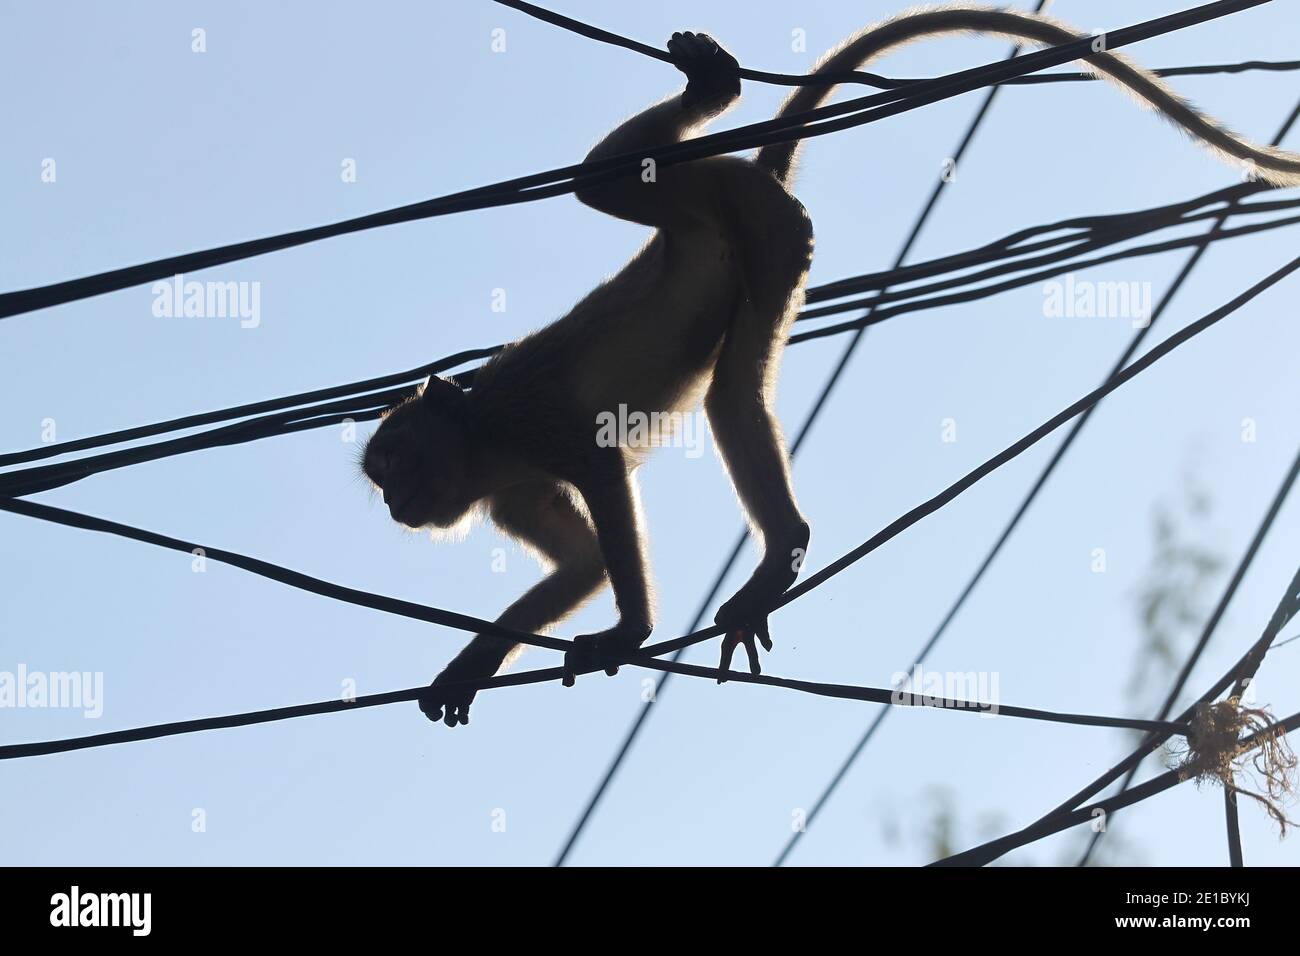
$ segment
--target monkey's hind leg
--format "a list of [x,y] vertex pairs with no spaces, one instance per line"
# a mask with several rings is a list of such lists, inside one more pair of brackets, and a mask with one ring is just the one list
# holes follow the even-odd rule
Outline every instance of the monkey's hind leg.
[[763,543],[763,558],[747,583],[719,609],[714,621],[727,629],[722,645],[721,670],[728,670],[737,645],[745,645],[752,673],[760,672],[755,636],[771,650],[766,615],[797,577],[811,532],[795,501],[783,438],[773,408],[779,359],[801,295],[812,253],[812,228],[804,209],[769,173],[748,165],[730,167],[723,189],[746,296],[733,317],[704,403],[711,426],[738,496]]

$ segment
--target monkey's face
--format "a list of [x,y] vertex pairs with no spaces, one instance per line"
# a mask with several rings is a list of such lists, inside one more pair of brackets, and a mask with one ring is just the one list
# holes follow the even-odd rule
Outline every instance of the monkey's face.
[[456,416],[447,414],[421,398],[408,401],[389,412],[366,446],[361,460],[364,473],[380,492],[393,520],[413,529],[431,526],[449,528],[455,525],[473,505],[476,497],[469,488],[462,429]]

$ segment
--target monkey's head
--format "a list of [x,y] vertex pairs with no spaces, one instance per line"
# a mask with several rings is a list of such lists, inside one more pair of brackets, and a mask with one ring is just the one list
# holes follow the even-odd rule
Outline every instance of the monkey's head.
[[382,494],[394,520],[412,529],[433,526],[446,529],[456,525],[470,510],[479,497],[470,478],[465,420],[467,398],[456,384],[434,376],[419,394],[388,411],[363,451],[361,465],[364,474]]

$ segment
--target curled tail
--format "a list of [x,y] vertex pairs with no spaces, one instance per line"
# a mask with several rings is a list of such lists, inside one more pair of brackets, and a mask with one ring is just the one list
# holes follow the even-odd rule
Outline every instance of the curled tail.
[[[956,5],[917,8],[862,30],[822,58],[812,74],[834,75],[860,69],[873,60],[912,41],[932,36],[970,34],[1001,37],[1045,45],[1058,45],[1087,36],[1047,16],[989,7]],[[1207,116],[1170,89],[1159,77],[1117,53],[1097,52],[1080,61],[1084,69],[1127,90],[1142,104],[1155,109],[1223,160],[1252,170],[1258,178],[1279,186],[1300,185],[1300,155],[1271,147],[1252,144]],[[793,176],[800,140],[762,146],[755,161],[788,185]],[[800,87],[788,97],[778,114],[778,119],[816,108],[829,99],[835,84]]]

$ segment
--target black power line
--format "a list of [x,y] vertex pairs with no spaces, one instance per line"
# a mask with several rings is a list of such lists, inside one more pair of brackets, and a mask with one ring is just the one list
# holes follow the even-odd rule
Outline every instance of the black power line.
[[[821,697],[861,701],[901,707],[921,707],[1083,726],[1146,731],[1186,736],[1189,724],[1052,711],[997,703],[898,693],[892,689],[815,682],[740,672],[725,672],[714,668],[640,657],[630,663],[673,673],[713,680],[722,677],[744,683],[776,687]],[[427,691],[427,684],[412,688],[362,696],[347,700],[333,700],[216,717],[187,720],[57,740],[0,745],[0,760],[24,758],[250,725],[414,701]],[[562,680],[563,668],[550,668],[503,675],[480,681],[448,683],[447,687],[471,685],[480,690]]]
[[[1066,273],[1132,258],[1190,247],[1199,248],[1209,243],[1249,235],[1300,222],[1300,217],[1283,217],[1273,221],[1217,231],[1210,237],[1192,235],[1122,250],[1091,258],[1057,262],[1050,267],[987,285],[969,288],[959,292],[908,301],[889,307],[875,309],[870,315],[797,333],[790,337],[787,343],[793,345],[808,341],[833,336],[883,322],[899,315],[980,300]],[[861,303],[846,303],[821,310],[828,314],[846,311]],[[1010,263],[989,272],[1008,272],[1035,263]],[[1098,248],[1111,243],[1105,241],[1078,244],[1083,248]],[[1053,254],[1039,259],[1061,259],[1060,254]]]
[[[667,63],[673,63],[672,58],[665,50],[582,22],[522,0],[491,0],[540,20],[573,32],[586,38],[621,47]],[[739,72],[742,78],[782,86],[796,86],[811,85],[815,82],[840,84],[851,83],[887,90],[903,88],[923,81],[915,78],[892,78],[870,72],[858,70],[820,77],[814,82],[808,74],[793,74],[743,69]],[[1161,77],[1244,73],[1254,71],[1284,72],[1300,69],[1300,61],[1250,61],[1238,63],[1187,66],[1157,69],[1150,71]],[[1093,81],[1099,78],[1085,71],[1017,77],[1004,81],[1000,85],[1036,85],[1060,82]]]

